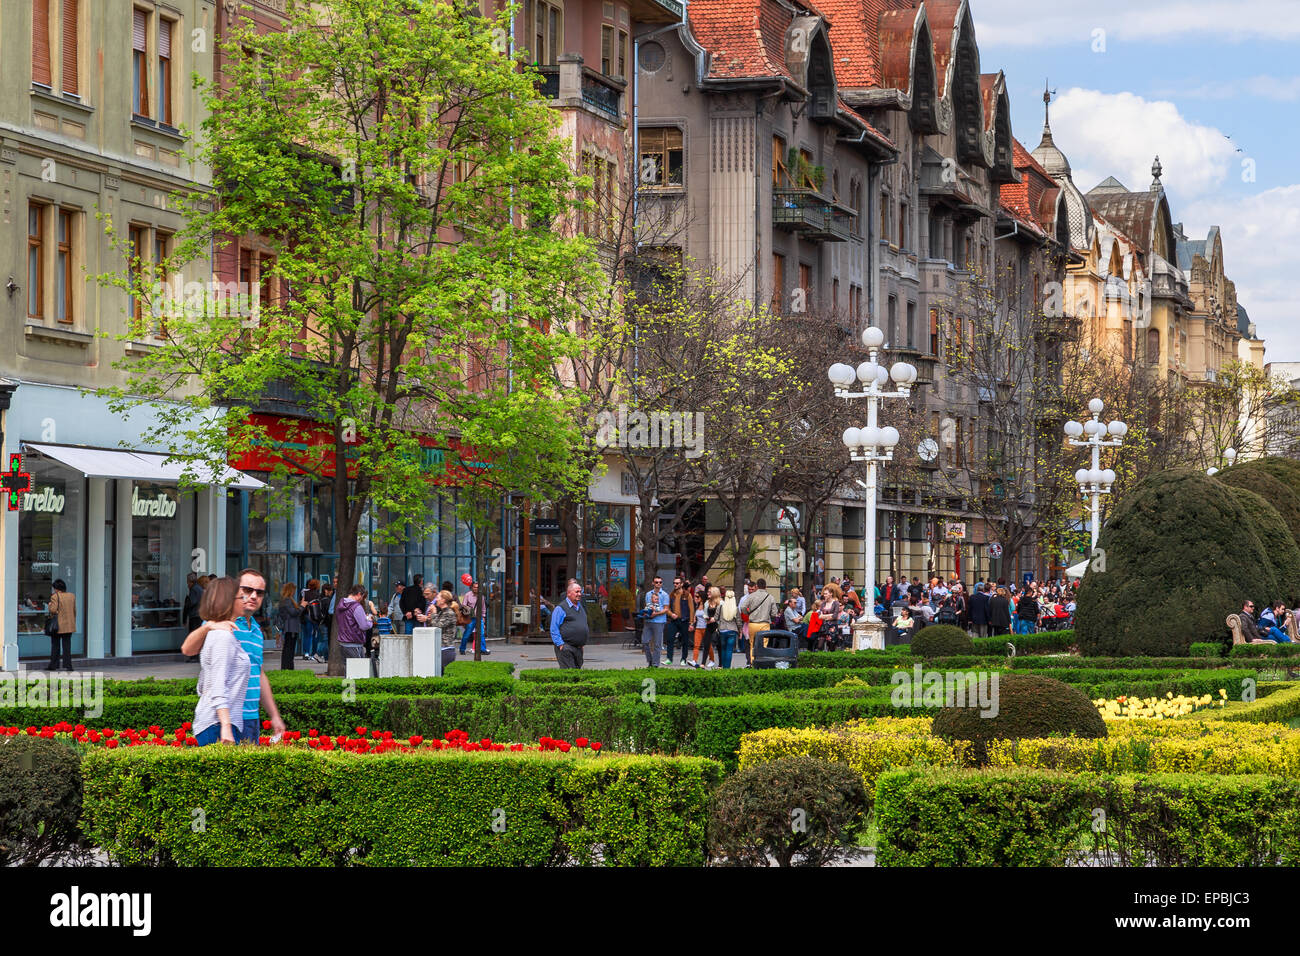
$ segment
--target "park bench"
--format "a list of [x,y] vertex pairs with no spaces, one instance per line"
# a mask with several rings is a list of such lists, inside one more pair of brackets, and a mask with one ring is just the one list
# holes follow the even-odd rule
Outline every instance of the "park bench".
[[1227,616],[1226,623],[1233,635],[1233,644],[1236,645],[1251,643],[1275,644],[1278,642],[1271,640],[1246,641],[1241,628],[1241,620],[1239,614],[1234,613]]

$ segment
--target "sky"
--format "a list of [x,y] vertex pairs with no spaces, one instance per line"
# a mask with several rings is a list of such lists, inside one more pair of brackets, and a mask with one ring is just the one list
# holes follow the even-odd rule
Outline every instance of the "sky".
[[983,73],[1005,71],[1015,136],[1032,151],[1042,136],[1044,82],[1055,91],[1050,114],[1054,141],[1070,161],[1075,183],[1084,193],[1111,174],[1132,191],[1150,188],[1153,157],[1159,155],[1171,213],[1190,239],[1204,239],[1213,224],[1221,228],[1225,271],[1266,346],[1265,361],[1300,361],[1300,307],[1292,284],[1300,275],[1300,0],[1092,0],[1084,5],[1043,0],[970,0]]

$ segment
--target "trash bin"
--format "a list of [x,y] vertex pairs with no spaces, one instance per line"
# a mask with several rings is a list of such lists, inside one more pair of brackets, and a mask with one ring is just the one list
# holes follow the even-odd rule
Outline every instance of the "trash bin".
[[751,666],[760,669],[786,669],[796,667],[800,646],[799,638],[791,631],[779,629],[758,632],[754,638],[754,645],[751,651]]

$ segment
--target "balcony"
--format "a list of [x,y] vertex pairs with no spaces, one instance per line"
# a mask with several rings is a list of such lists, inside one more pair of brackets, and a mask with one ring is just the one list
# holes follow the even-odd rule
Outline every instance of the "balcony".
[[539,66],[534,68],[541,74],[541,78],[537,85],[539,95],[543,98],[549,100],[555,100],[559,98],[560,81],[559,74],[559,66]]
[[558,57],[559,64],[533,67],[540,75],[537,85],[539,94],[556,106],[563,108],[582,107],[615,121],[622,121],[622,98],[626,85],[624,81],[604,75],[584,65],[580,54],[564,54]]
[[683,22],[684,6],[677,0],[632,0],[630,13],[633,21],[640,23],[650,23],[665,24]]
[[803,238],[813,241],[846,242],[850,240],[851,211],[809,188],[774,187],[772,203],[773,215],[773,227],[800,234]]
[[581,87],[582,101],[591,108],[603,113],[616,120],[620,118],[620,105],[622,88],[614,85],[613,81],[590,69],[584,69]]

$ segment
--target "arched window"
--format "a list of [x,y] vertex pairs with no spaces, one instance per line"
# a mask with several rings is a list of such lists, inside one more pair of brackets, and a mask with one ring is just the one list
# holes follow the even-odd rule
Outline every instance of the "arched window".
[[1146,360],[1148,365],[1158,365],[1160,356],[1160,334],[1158,330],[1154,328],[1149,328],[1146,334]]

